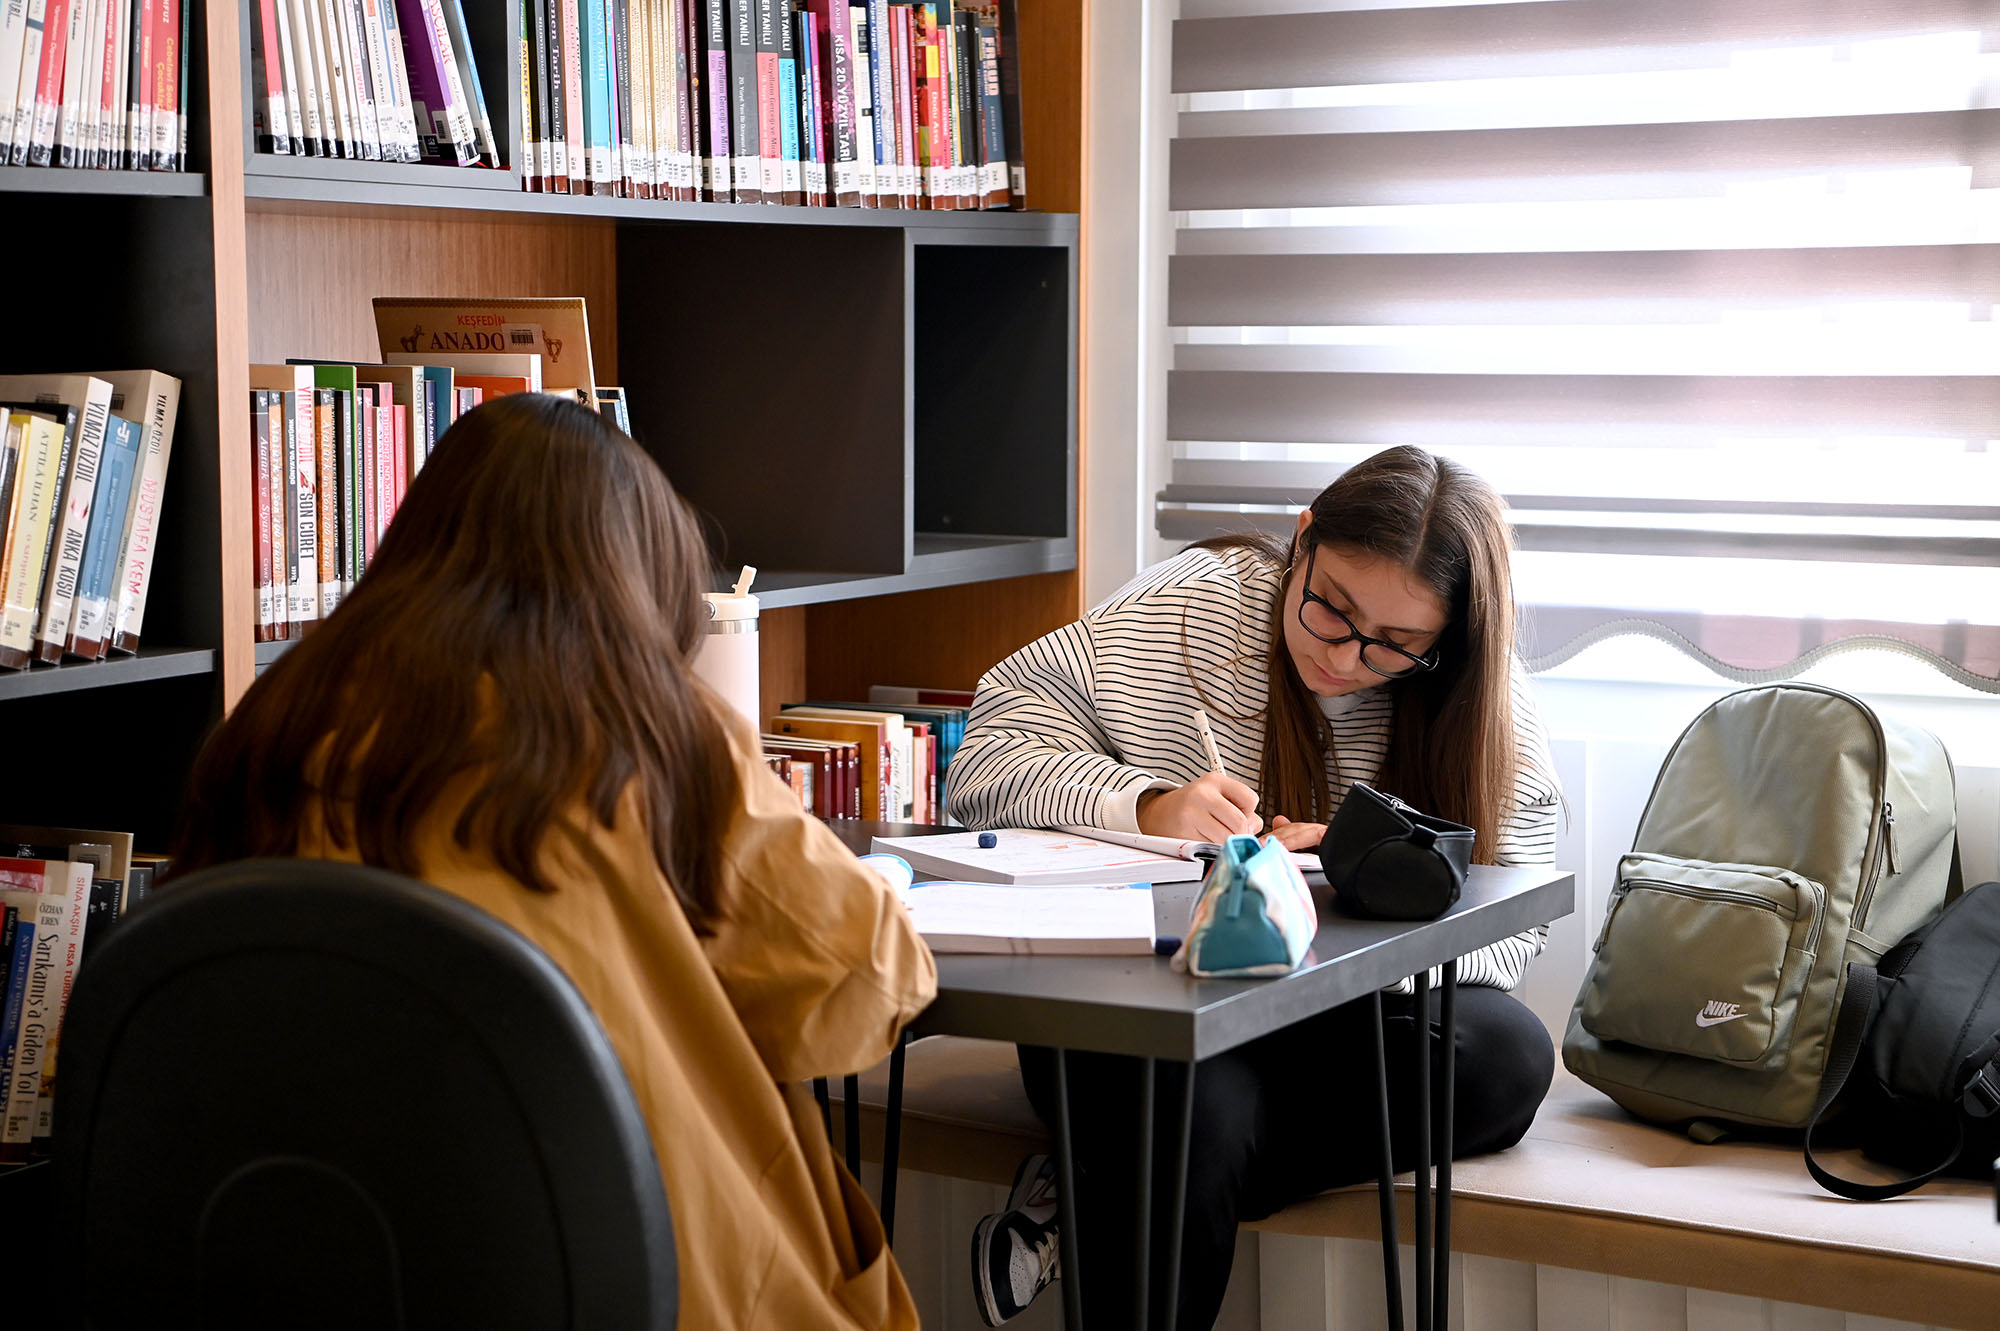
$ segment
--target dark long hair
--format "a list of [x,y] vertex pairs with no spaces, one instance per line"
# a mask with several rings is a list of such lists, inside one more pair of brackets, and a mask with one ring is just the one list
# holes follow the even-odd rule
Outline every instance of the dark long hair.
[[627,789],[636,786],[656,860],[698,929],[714,917],[717,845],[741,791],[723,725],[688,663],[706,628],[703,587],[709,560],[693,519],[655,462],[595,412],[552,396],[523,393],[480,406],[451,427],[422,469],[365,575],[335,613],[266,671],[204,746],[190,784],[174,858],[177,872],[247,856],[295,854],[303,819],[322,815],[330,839],[371,864],[415,875],[417,829],[449,782],[469,775],[477,784],[450,831],[458,846],[483,852],[520,883],[548,891],[538,853],[554,822],[579,803],[607,827]]
[[[1376,784],[1419,807],[1476,829],[1476,860],[1491,864],[1513,787],[1517,761],[1510,672],[1515,626],[1510,567],[1511,536],[1502,500],[1486,481],[1459,464],[1407,445],[1382,450],[1346,470],[1311,503],[1311,522],[1292,543],[1267,533],[1246,533],[1198,543],[1207,549],[1248,548],[1288,575],[1319,545],[1393,562],[1437,594],[1449,616],[1434,669],[1385,684],[1394,701],[1389,747]],[[1325,765],[1334,740],[1328,722],[1291,663],[1285,640],[1283,586],[1272,612],[1266,723],[1259,786],[1262,812],[1302,821],[1325,822],[1332,812]]]

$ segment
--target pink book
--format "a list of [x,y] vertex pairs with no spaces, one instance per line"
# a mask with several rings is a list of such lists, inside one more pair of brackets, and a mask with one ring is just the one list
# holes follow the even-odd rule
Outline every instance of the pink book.
[[395,508],[399,509],[408,489],[410,466],[408,423],[409,407],[399,404],[393,407],[394,467]]
[[378,542],[386,531],[396,506],[397,497],[395,484],[396,462],[393,393],[394,385],[388,381],[371,384],[377,406],[372,437],[374,448],[372,475],[374,491],[374,537]]

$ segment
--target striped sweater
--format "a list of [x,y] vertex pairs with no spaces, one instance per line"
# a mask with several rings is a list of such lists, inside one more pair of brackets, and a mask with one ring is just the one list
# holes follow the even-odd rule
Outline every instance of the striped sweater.
[[[1015,652],[981,678],[966,736],[950,767],[949,810],[967,828],[1080,825],[1136,832],[1136,804],[1141,793],[1191,782],[1210,767],[1193,713],[1204,705],[1223,764],[1233,774],[1253,776],[1260,768],[1272,604],[1281,592],[1280,572],[1248,550],[1190,550],[1142,574],[1080,620]],[[1494,858],[1501,865],[1552,864],[1558,791],[1546,741],[1525,677],[1514,671],[1513,706],[1519,757],[1513,805],[1504,818]],[[1328,761],[1329,788],[1337,803],[1355,781],[1374,782],[1386,753],[1392,714],[1390,690],[1379,688],[1321,702],[1335,739]],[[1460,982],[1512,989],[1547,940],[1545,926],[1483,948],[1460,961]]]

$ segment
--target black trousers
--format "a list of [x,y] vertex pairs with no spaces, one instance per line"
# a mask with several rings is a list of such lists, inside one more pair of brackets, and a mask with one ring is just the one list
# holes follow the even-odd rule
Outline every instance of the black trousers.
[[[1176,1327],[1186,1331],[1207,1331],[1218,1315],[1232,1264],[1238,1225],[1325,1190],[1376,1178],[1378,1161],[1377,1092],[1373,1068],[1372,1003],[1364,998],[1197,1064]],[[1136,1257],[1132,1221],[1137,1165],[1132,1116],[1139,1102],[1139,1062],[1121,1056],[1071,1053],[1068,1068],[1085,1320],[1102,1329],[1128,1326]],[[1466,986],[1457,990],[1453,1155],[1461,1157],[1504,1149],[1523,1137],[1552,1081],[1553,1051],[1546,1029],[1523,1004],[1496,989]],[[1392,1153],[1398,1172],[1414,1167],[1415,998],[1382,996],[1392,1119]],[[1154,1199],[1171,1197],[1166,1144],[1175,1141],[1182,1083],[1177,1069],[1162,1068],[1156,1079]],[[1020,1047],[1022,1079],[1037,1114],[1051,1126],[1056,1120],[1054,1056],[1049,1048]],[[1434,1093],[1443,1051],[1434,992],[1429,1017]]]

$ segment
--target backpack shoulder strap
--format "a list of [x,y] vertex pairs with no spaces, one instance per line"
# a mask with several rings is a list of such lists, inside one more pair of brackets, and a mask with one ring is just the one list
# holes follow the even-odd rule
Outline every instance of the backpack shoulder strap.
[[1861,1183],[1834,1174],[1819,1161],[1813,1152],[1813,1134],[1827,1110],[1845,1087],[1857,1061],[1874,1013],[1877,984],[1876,969],[1859,962],[1848,963],[1847,983],[1836,1022],[1833,1047],[1804,1140],[1804,1157],[1809,1173],[1824,1189],[1856,1201],[1886,1200],[1913,1191],[1941,1173],[1957,1157],[1963,1146],[1963,1118],[1954,1115],[1956,1138],[1938,1165],[1908,1179],[1886,1184]]

